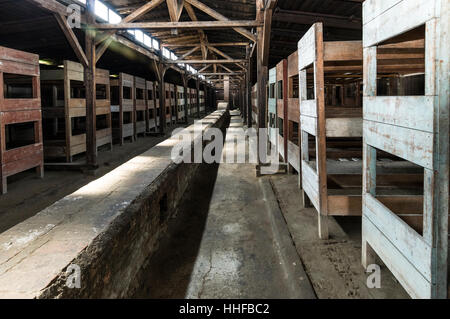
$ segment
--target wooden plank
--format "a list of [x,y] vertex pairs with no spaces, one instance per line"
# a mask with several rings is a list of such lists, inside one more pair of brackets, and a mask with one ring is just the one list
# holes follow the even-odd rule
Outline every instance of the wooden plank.
[[326,137],[363,137],[363,118],[328,118],[326,121]]
[[301,119],[301,130],[310,134],[310,135],[317,136],[317,118],[307,116],[303,116],[303,114],[300,119]]
[[423,237],[414,230],[379,201],[369,194],[364,194],[364,217],[371,221],[384,235],[404,256],[427,280],[431,282],[431,257],[432,251],[431,246],[427,244]]
[[433,132],[434,110],[434,97],[424,96],[389,96],[387,97],[375,96],[373,97],[365,97],[364,102],[364,119],[367,120],[389,124],[432,133]]
[[304,192],[306,193],[316,209],[320,212],[319,199],[319,193],[318,176],[313,170],[307,162],[302,161],[302,184]]
[[362,41],[328,41],[324,43],[324,61],[363,61],[363,54]]
[[301,71],[310,65],[315,62],[315,47],[316,47],[315,43],[316,33],[315,26],[312,26],[307,32],[300,40],[298,44],[298,59],[299,57],[298,65],[299,71]]
[[294,167],[297,172],[300,172],[300,153],[299,146],[295,145],[292,141],[288,141],[288,160],[290,164]]
[[362,223],[362,233],[363,237],[377,253],[377,254],[405,289],[413,298],[422,299],[431,298],[431,283],[417,270],[394,244],[388,240],[384,234],[369,220],[363,216]]
[[366,0],[363,4],[363,25],[365,25],[371,21],[375,18],[379,16],[386,11],[390,9],[397,4],[404,0],[386,0],[382,1],[376,0]]
[[[363,43],[364,47],[372,46],[394,37],[421,25],[424,24],[435,16],[436,5],[436,1],[418,0],[403,0],[383,13],[364,25],[363,32]],[[363,12],[367,15],[367,10]],[[365,17],[363,21],[367,21]]]
[[300,111],[301,115],[307,116],[309,117],[313,117],[317,118],[317,101],[315,100],[301,100],[300,103]]
[[433,134],[431,133],[391,125],[377,122],[368,121],[364,121],[364,138],[366,143],[378,149],[382,150],[429,169],[433,169]]

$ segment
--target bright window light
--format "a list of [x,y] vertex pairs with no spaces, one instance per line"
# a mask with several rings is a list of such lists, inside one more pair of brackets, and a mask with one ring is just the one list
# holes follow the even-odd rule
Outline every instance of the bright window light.
[[164,48],[163,50],[163,54],[165,58],[170,59],[171,55],[170,57],[170,51],[168,49]]
[[154,49],[158,50],[160,49],[159,42],[155,39],[152,40],[152,45]]
[[152,38],[150,37],[146,34],[144,34],[144,43],[146,46],[151,48],[152,46]]
[[76,1],[86,5],[86,0],[76,0]]
[[109,10],[109,22],[112,24],[116,24],[120,23],[122,19],[120,15],[119,15],[115,12],[110,9]]
[[135,30],[132,30],[128,29],[127,32],[132,35],[134,36],[135,34]]
[[140,30],[135,30],[135,37],[137,41],[143,43],[144,41],[144,35],[142,31]]
[[100,18],[103,20],[108,21],[108,7],[100,1],[96,0],[95,3],[95,14]]
[[178,60],[178,58],[172,51],[171,53],[171,59],[174,60]]

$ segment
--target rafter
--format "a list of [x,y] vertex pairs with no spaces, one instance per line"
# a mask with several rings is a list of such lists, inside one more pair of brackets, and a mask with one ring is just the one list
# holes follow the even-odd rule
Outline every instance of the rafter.
[[[203,30],[198,30],[198,32],[200,39],[202,54],[203,59],[207,59],[208,55],[208,50],[207,46],[208,40]],[[198,21],[198,19],[193,8],[192,7],[189,3],[185,3],[185,8],[190,18],[193,22]]]
[[180,17],[183,10],[184,4],[184,0],[166,0],[167,5],[171,21],[174,22],[178,22]]
[[95,24],[93,27],[99,30],[114,30],[137,29],[205,29],[222,29],[240,27],[261,27],[262,25],[256,21],[248,20],[236,20],[232,21],[210,21],[176,22],[146,22],[130,23],[108,24]]
[[[209,7],[197,0],[185,0],[185,2],[187,2],[193,6],[207,14],[212,17],[220,21],[229,21],[231,20],[227,18],[218,12]],[[244,28],[238,27],[237,28],[233,28],[234,30],[249,39],[255,42],[257,41],[256,36],[252,33]]]
[[70,45],[74,51],[77,57],[83,66],[87,68],[89,64],[88,60],[77,38],[72,29],[69,25],[66,18],[62,15],[59,13],[55,13],[54,16],[59,25],[67,39]]
[[[153,0],[148,2],[123,19],[121,23],[129,23],[135,21],[161,4],[165,0]],[[105,52],[111,43],[113,41],[111,37],[117,30],[111,30],[102,35],[102,39],[97,42],[96,44],[103,42],[96,50],[96,61],[98,61]]]

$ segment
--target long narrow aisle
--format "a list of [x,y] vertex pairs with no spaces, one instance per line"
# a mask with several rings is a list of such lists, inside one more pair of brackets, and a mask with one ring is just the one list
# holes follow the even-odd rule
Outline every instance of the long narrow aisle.
[[[256,177],[254,164],[220,164],[198,253],[187,289],[187,298],[314,298],[314,293],[297,255],[292,257],[292,250],[284,251],[291,244],[286,225],[280,229],[281,212],[274,212],[280,216],[270,216],[274,213],[269,204],[274,198],[267,200],[267,196],[273,196],[272,190],[268,191]],[[243,124],[238,112],[231,111],[230,131],[242,128]],[[235,147],[232,134],[227,134],[224,152],[228,152]],[[274,219],[278,219],[278,229],[275,225]]]

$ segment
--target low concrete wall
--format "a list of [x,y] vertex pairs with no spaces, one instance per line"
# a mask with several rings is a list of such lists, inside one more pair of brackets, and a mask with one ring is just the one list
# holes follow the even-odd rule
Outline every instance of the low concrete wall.
[[[139,284],[140,272],[144,264],[157,248],[159,240],[166,231],[168,220],[176,215],[178,203],[201,164],[175,164],[171,159],[171,149],[178,141],[178,137],[172,137],[106,175],[59,201],[33,217],[0,235],[0,298],[125,298],[132,295],[134,290]],[[218,110],[203,119],[202,131],[212,127],[225,128],[229,120],[228,111]],[[79,266],[81,271],[81,288],[67,288],[67,268],[71,265]],[[194,134],[194,125],[186,129]],[[197,133],[194,140],[198,140],[202,137]]]

